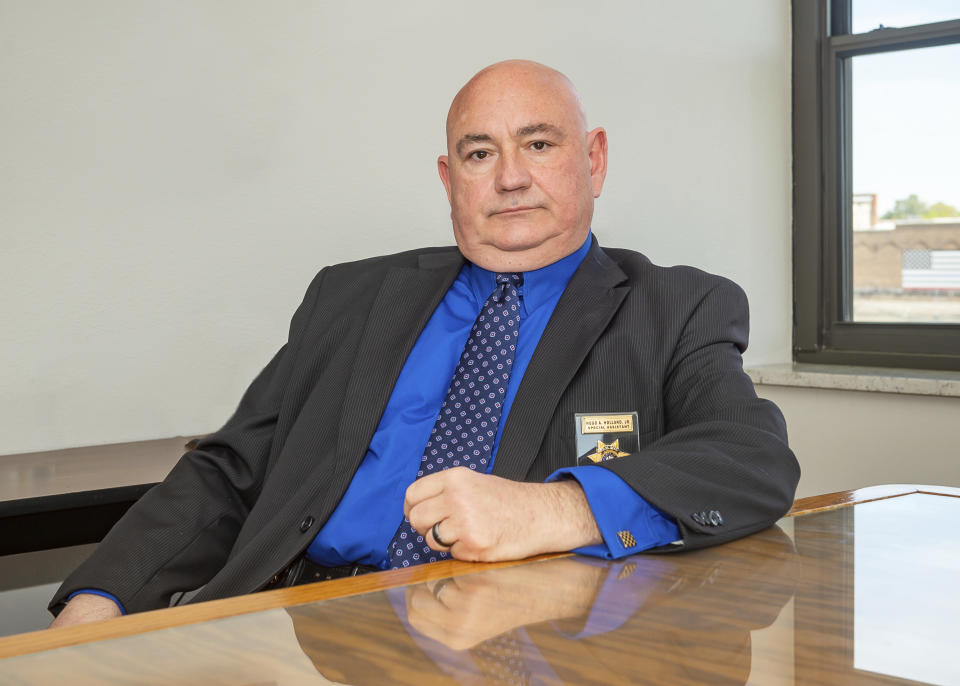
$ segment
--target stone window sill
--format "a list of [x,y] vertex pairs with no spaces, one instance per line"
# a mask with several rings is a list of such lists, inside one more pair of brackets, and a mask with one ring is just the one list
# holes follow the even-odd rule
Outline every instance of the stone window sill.
[[950,397],[960,397],[960,372],[863,367],[847,367],[843,366],[787,363],[751,367],[744,369],[756,385],[789,386],[800,387]]

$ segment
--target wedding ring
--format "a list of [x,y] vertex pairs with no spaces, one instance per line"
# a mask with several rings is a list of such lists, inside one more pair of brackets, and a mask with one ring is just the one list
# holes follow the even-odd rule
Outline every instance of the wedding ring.
[[438,527],[441,522],[439,521],[433,525],[432,530],[432,535],[436,542],[443,547],[450,548],[455,542],[447,542],[443,540],[440,536],[438,532]]

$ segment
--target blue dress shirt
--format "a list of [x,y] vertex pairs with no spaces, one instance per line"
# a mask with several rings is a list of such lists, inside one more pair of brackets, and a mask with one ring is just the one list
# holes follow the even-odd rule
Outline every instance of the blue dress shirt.
[[[472,264],[466,264],[421,333],[403,367],[363,461],[337,508],[306,551],[309,558],[320,565],[333,566],[360,563],[388,568],[387,548],[403,516],[404,492],[415,479],[427,441],[441,407],[466,340],[484,302],[495,289],[495,273]],[[675,522],[651,505],[615,474],[596,466],[572,466],[553,473],[547,481],[574,477],[584,491],[605,543],[578,549],[574,552],[614,559],[680,538]],[[589,250],[592,239],[591,235],[576,252],[544,268],[524,273],[524,283],[519,290],[522,305],[519,338],[490,463],[492,469],[504,425],[523,376],[543,332],[567,284]],[[636,545],[625,549],[616,532],[628,528],[637,540]]]

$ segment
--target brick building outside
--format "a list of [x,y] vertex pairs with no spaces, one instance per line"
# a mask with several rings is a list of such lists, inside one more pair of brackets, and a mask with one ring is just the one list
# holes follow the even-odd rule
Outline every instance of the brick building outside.
[[892,321],[960,323],[960,217],[929,219],[876,220],[875,200],[868,195],[854,197],[853,259],[854,321]]

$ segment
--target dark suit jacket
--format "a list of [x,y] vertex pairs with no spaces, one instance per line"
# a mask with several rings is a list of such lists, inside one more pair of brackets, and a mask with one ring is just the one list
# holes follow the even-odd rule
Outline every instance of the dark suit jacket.
[[[420,250],[327,267],[315,277],[292,320],[288,341],[250,386],[228,424],[185,455],[166,478],[126,513],[89,559],[65,581],[50,604],[56,613],[73,590],[96,587],[115,594],[130,612],[164,607],[174,593],[202,587],[196,601],[254,592],[304,550],[339,502],[361,461],[410,349],[465,262],[452,247]],[[595,242],[559,301],[527,369],[503,431],[493,474],[517,480],[541,481],[555,470],[575,463],[575,412],[639,412],[640,452],[603,463],[649,501],[677,519],[686,549],[725,542],[769,526],[790,508],[800,470],[787,445],[783,416],[772,403],[757,398],[750,380],[742,371],[741,352],[747,346],[748,318],[745,294],[732,282],[689,267],[661,268],[634,251],[599,248]],[[724,523],[714,526],[697,513],[719,511]]]

